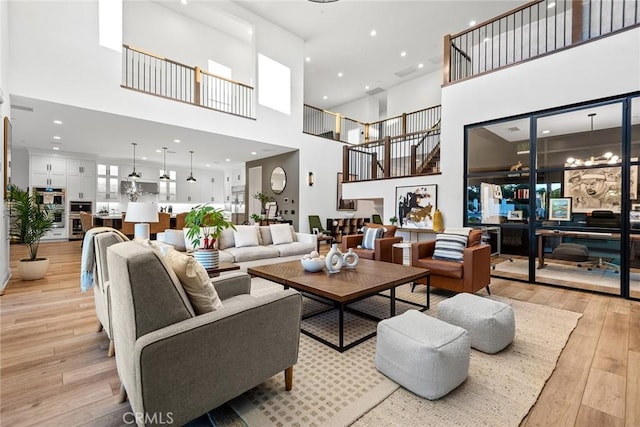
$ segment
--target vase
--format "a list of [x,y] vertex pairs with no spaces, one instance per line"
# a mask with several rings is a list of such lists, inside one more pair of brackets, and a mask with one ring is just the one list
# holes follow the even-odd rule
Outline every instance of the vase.
[[353,248],[349,248],[349,249],[347,253],[343,255],[343,263],[345,268],[348,269],[355,269],[359,262],[359,256],[354,251],[353,253]]
[[328,253],[326,257],[325,262],[327,269],[328,273],[336,273],[340,271],[342,267],[344,262],[343,255],[338,248],[336,243],[334,243]]
[[35,260],[25,259],[21,259],[18,263],[18,274],[22,280],[28,281],[32,280],[36,280],[44,278],[48,270],[49,264],[49,258],[39,258]]
[[443,219],[441,211],[440,212],[437,208],[433,216],[433,230],[436,232],[442,232],[444,229]]
[[217,249],[198,249],[192,253],[195,259],[207,269],[214,269],[218,268],[219,264],[219,254]]

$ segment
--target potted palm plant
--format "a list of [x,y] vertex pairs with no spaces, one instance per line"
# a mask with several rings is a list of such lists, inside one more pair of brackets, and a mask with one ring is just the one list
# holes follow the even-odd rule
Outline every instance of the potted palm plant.
[[206,205],[197,205],[188,212],[185,218],[185,227],[188,228],[187,237],[195,248],[193,254],[196,259],[204,266],[209,269],[218,267],[219,263],[218,251],[215,247],[215,243],[224,229],[231,228],[235,230],[235,226],[231,221],[227,221],[224,216],[224,211],[205,204]]
[[14,217],[16,229],[19,233],[19,242],[27,246],[29,254],[29,258],[21,259],[18,263],[18,273],[23,280],[36,280],[42,278],[47,274],[49,263],[49,258],[38,258],[38,251],[41,238],[52,229],[54,219],[53,218],[46,207],[40,207],[36,202],[36,198],[27,192],[14,185],[10,185],[8,189],[11,206],[11,215]]

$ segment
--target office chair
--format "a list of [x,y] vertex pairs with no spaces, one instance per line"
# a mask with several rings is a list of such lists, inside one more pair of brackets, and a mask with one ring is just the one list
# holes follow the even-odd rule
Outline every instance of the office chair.
[[[620,228],[620,215],[608,210],[593,210],[590,215],[587,215],[586,220],[586,227],[605,228]],[[586,268],[591,271],[594,267],[598,268],[607,267],[611,267],[614,269],[614,273],[619,273],[620,266],[607,261],[603,261],[603,257],[597,257],[599,259]]]
[[372,223],[377,224],[383,224],[383,222],[379,214],[372,214],[371,220],[372,218]]

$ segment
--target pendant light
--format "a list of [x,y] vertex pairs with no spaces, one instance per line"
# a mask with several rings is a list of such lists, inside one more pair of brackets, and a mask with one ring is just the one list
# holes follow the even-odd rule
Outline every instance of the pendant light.
[[135,164],[136,158],[135,156],[136,152],[136,147],[137,143],[133,142],[135,143],[132,143],[133,147],[133,170],[128,176],[129,180],[134,180],[140,178],[140,174],[136,172],[136,162]]
[[167,147],[162,147],[163,151],[163,173],[159,178],[160,180],[165,181],[170,180],[170,176],[167,174],[166,165],[166,153]]
[[190,154],[191,158],[190,163],[190,174],[186,181],[190,183],[195,183],[197,180],[193,176],[192,164],[193,156],[194,151],[190,150]]

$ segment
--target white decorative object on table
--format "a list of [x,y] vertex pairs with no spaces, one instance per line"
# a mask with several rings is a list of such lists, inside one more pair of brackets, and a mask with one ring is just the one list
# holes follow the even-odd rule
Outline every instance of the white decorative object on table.
[[325,264],[325,258],[302,258],[301,263],[304,269],[309,272],[317,272],[322,271]]
[[339,272],[343,265],[344,260],[343,259],[343,254],[339,250],[336,243],[334,243],[326,257],[325,261],[328,273],[335,273]]
[[343,264],[346,269],[355,269],[359,262],[359,256],[354,251],[353,253],[353,248],[349,248],[348,252],[347,253],[343,255]]

